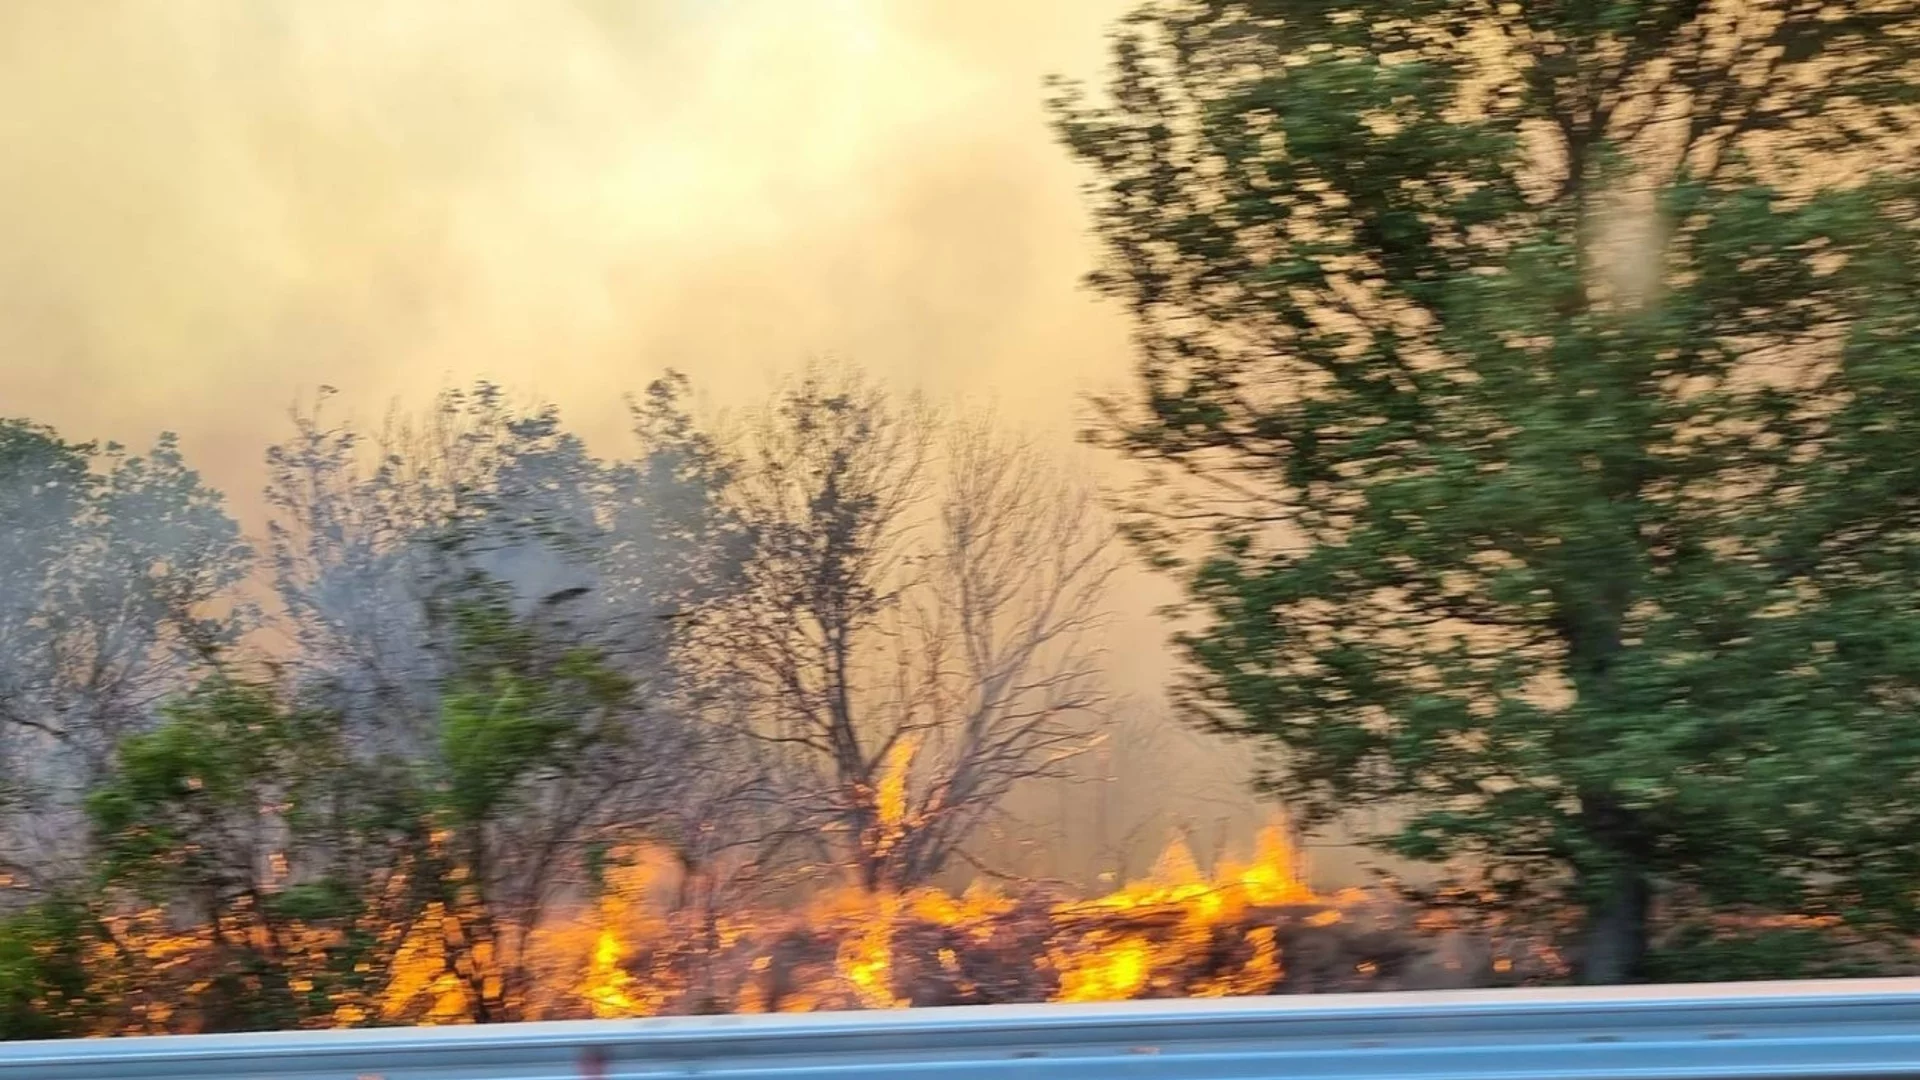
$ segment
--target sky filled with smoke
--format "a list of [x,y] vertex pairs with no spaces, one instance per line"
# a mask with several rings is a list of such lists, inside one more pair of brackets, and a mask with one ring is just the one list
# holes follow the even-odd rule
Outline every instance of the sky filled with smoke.
[[[1125,326],[1076,284],[1090,254],[1074,169],[1045,130],[1040,79],[1048,71],[1095,73],[1116,1],[899,3],[894,0],[703,0],[336,4],[118,0],[83,5],[27,0],[0,9],[0,116],[11,152],[0,169],[0,327],[8,360],[0,384],[10,412],[34,412],[78,433],[127,435],[176,424],[197,456],[254,455],[294,398],[324,380],[369,404],[485,374],[553,396],[587,429],[619,426],[618,394],[673,363],[719,394],[761,389],[768,375],[811,353],[832,352],[937,390],[992,393],[1027,419],[1068,422],[1079,390],[1125,370]],[[222,480],[245,482],[251,461],[210,465]]]
[[[146,442],[165,427],[257,530],[262,448],[287,434],[287,408],[330,383],[360,417],[481,376],[558,402],[574,427],[616,453],[626,421],[621,396],[674,365],[721,407],[761,396],[775,375],[814,354],[842,355],[898,384],[994,402],[1003,415],[1065,441],[1084,416],[1082,394],[1123,380],[1130,360],[1125,319],[1078,284],[1094,255],[1076,169],[1045,127],[1043,75],[1097,76],[1107,31],[1127,0],[489,0],[336,4],[291,0],[9,0],[0,18],[0,396],[0,413],[49,421],[70,437]],[[1151,694],[1172,667],[1151,609],[1171,596],[1164,582],[1125,578],[1113,637],[1124,690]],[[1216,780],[1182,815],[1258,817],[1231,779],[1243,754],[1228,751],[1194,766]]]

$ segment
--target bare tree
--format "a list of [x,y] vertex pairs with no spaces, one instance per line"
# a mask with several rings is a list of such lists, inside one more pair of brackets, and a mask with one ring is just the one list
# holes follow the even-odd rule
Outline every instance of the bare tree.
[[1092,487],[1074,481],[1032,446],[997,433],[988,421],[950,422],[914,398],[896,398],[851,370],[814,368],[782,388],[745,430],[732,500],[756,547],[745,568],[745,602],[730,613],[721,641],[726,669],[749,699],[747,733],[778,750],[782,781],[817,826],[823,856],[854,869],[859,884],[870,890],[916,885],[938,874],[1017,784],[1051,774],[1086,741],[1071,720],[1100,709],[1107,700],[1090,634],[1103,617],[1103,590],[1115,566]]
[[[743,461],[729,495],[754,544],[743,570],[743,602],[727,613],[716,644],[737,687],[744,732],[779,749],[780,780],[806,815],[839,834],[837,845],[823,840],[822,856],[860,859],[871,852],[878,829],[877,783],[883,763],[926,712],[929,703],[914,697],[923,689],[906,669],[914,658],[905,650],[893,650],[894,671],[879,670],[869,652],[875,641],[901,640],[910,630],[903,598],[918,567],[911,561],[910,516],[926,497],[931,415],[918,401],[901,405],[851,371],[810,371],[782,390],[750,423],[739,452]],[[876,885],[879,863],[863,859],[861,877]],[[869,710],[890,717],[882,726],[867,721]]]
[[912,882],[935,876],[1020,783],[1038,778],[1066,779],[1060,766],[1088,746],[1086,720],[1104,712],[1110,701],[1093,635],[1107,617],[1106,590],[1116,565],[1095,489],[1028,443],[998,432],[985,417],[947,427],[938,510],[939,527],[928,552],[929,630],[922,643],[937,710],[920,751],[928,768],[910,812],[913,827],[899,840],[899,876]]

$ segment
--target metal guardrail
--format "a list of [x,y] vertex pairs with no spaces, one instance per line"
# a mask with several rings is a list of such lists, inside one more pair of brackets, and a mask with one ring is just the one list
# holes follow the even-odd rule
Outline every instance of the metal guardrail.
[[0,1080],[630,1080],[695,1076],[733,1080],[961,1080],[1257,1080],[1830,1080],[1920,1078],[1920,979],[1439,993],[1393,993],[1045,1006],[992,1006],[863,1013],[665,1018],[646,1020],[0,1043]]

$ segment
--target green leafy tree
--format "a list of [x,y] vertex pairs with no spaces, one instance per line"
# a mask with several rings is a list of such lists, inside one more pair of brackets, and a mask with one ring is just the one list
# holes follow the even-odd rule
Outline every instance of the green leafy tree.
[[[165,707],[161,725],[123,741],[113,770],[89,795],[87,805],[94,829],[103,909],[123,909],[128,901],[149,904],[208,932],[207,987],[165,1005],[194,1012],[193,1026],[210,1030],[277,1029],[326,1018],[334,1011],[337,993],[359,982],[354,969],[367,957],[368,935],[356,931],[361,882],[348,882],[292,865],[308,838],[327,817],[337,788],[352,781],[329,748],[337,725],[324,714],[286,707],[272,686],[216,675]],[[122,953],[138,964],[137,944]]]
[[1108,258],[1095,283],[1132,308],[1140,347],[1136,395],[1110,407],[1101,437],[1153,467],[1158,485],[1134,525],[1148,551],[1184,577],[1192,602],[1190,705],[1205,724],[1272,740],[1271,786],[1314,822],[1367,803],[1400,810],[1377,842],[1409,857],[1476,859],[1512,899],[1562,887],[1586,920],[1575,955],[1587,981],[1644,978],[1656,897],[1714,912],[1756,908],[1841,914],[1859,928],[1911,929],[1920,877],[1920,714],[1920,261],[1913,214],[1910,55],[1920,11],[1913,2],[1536,2],[1247,0],[1149,3],[1118,34],[1108,100],[1069,87],[1056,104],[1062,138],[1093,172],[1098,227]]

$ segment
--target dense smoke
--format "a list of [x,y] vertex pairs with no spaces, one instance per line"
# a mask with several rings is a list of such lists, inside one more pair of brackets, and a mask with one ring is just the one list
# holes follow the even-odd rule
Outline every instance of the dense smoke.
[[[763,396],[777,374],[809,354],[845,354],[893,385],[992,402],[1060,452],[1084,414],[1079,395],[1119,378],[1129,357],[1124,320],[1077,287],[1092,258],[1074,169],[1050,143],[1040,100],[1043,74],[1093,72],[1118,0],[1049,5],[599,3],[477,4],[428,16],[399,7],[372,16],[289,2],[226,8],[148,3],[10,5],[5,15],[7,114],[20,149],[0,171],[0,404],[77,436],[141,440],[170,429],[264,551],[261,448],[285,438],[285,407],[330,382],[346,392],[328,408],[366,423],[394,396],[416,413],[435,391],[483,376],[554,401],[595,454],[628,450],[622,399],[671,365],[689,371],[706,406],[736,406]],[[1154,608],[1171,596],[1165,583],[1129,569],[1115,584],[1106,639],[1122,693],[1161,761],[1171,745],[1199,789],[1142,809],[1129,825],[1066,825],[1090,813],[1081,798],[1041,799],[1022,816],[1075,829],[1137,834],[1136,862],[1185,822],[1204,850],[1245,839],[1264,811],[1241,793],[1242,757],[1161,727],[1158,697],[1171,666]],[[1103,872],[1114,840],[1072,836],[1042,856],[1011,835],[1031,871]]]

